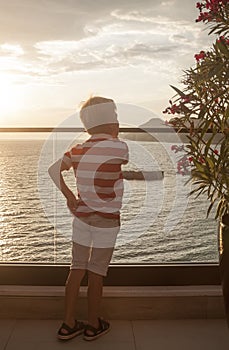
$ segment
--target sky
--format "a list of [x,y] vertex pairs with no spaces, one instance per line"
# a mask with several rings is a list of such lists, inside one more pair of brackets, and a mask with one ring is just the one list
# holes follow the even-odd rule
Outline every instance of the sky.
[[[194,54],[209,47],[213,39],[209,38],[204,25],[195,21],[199,14],[194,0],[119,0],[115,1],[105,0],[19,0],[0,0],[0,126],[56,126],[79,109],[79,104],[92,94],[113,98],[117,103],[134,105],[151,110],[157,117],[166,118],[161,112],[168,106],[168,101],[174,94],[169,84],[181,87],[180,83],[184,70],[195,64]],[[133,120],[129,114],[120,122],[140,125],[148,119],[140,114]],[[77,120],[75,124],[82,125]]]

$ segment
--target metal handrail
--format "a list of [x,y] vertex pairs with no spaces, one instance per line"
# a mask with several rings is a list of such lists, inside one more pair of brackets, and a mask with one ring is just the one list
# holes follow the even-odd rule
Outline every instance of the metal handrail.
[[[37,132],[85,132],[85,129],[82,127],[0,127],[0,132],[32,132],[30,133]],[[175,128],[167,127],[153,127],[149,128],[145,127],[120,127],[118,132],[122,132],[143,133],[149,133],[153,132],[160,133],[172,133],[176,132],[183,133],[188,133],[191,131],[187,128],[179,128],[173,127]],[[212,133],[212,129],[208,129],[206,133]]]

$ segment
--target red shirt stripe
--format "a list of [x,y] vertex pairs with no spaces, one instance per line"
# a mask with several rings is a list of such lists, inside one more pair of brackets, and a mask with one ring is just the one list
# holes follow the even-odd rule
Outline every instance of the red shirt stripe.
[[[67,166],[68,168],[73,167],[76,177],[78,196],[80,200],[76,215],[79,216],[87,216],[96,213],[102,216],[110,218],[119,218],[122,203],[123,187],[123,178],[120,165],[128,163],[128,148],[126,143],[117,138],[113,138],[109,135],[94,135],[82,144],[78,144],[69,151],[64,154],[63,161]],[[107,161],[103,162],[104,158]]]

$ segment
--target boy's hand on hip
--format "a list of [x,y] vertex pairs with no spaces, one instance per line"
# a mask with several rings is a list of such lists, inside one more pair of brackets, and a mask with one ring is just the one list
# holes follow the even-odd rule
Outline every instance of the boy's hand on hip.
[[79,204],[79,199],[77,199],[74,195],[74,194],[70,195],[69,195],[67,199],[67,205],[72,214],[74,215],[76,214],[76,210]]

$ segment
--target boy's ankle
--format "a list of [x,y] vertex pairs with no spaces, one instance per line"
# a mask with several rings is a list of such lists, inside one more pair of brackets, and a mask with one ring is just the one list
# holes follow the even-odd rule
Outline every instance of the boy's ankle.
[[97,329],[98,327],[99,329],[99,319],[97,318],[95,319],[90,319],[88,320],[88,324]]
[[75,319],[64,319],[64,323],[66,324],[71,328],[73,328],[75,325]]

